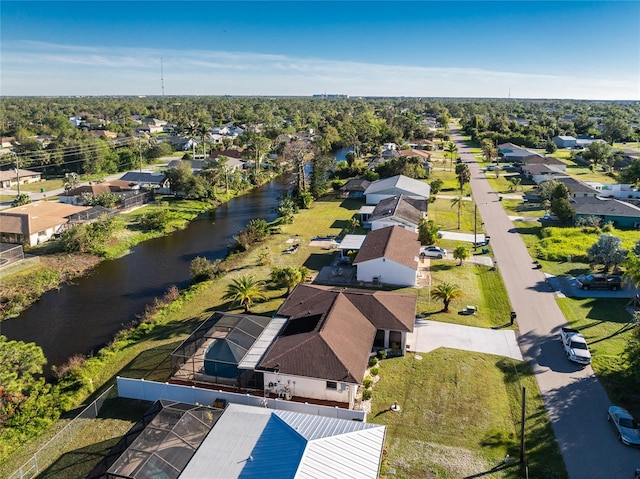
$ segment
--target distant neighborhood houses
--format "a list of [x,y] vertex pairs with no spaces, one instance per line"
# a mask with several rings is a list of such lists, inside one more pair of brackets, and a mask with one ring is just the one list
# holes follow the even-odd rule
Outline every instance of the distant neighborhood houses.
[[18,184],[22,185],[41,181],[42,177],[41,173],[25,169],[11,169],[9,170],[0,170],[0,188],[10,189],[18,186]]

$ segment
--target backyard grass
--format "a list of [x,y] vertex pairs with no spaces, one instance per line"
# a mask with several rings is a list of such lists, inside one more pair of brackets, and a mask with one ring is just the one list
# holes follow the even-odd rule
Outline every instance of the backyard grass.
[[45,180],[33,183],[26,184],[20,185],[21,191],[36,192],[40,192],[42,188],[46,192],[62,188],[64,184],[64,179],[57,178],[55,179]]
[[[566,478],[565,468],[533,377],[527,364],[491,355],[446,349],[439,349],[430,353],[383,360],[379,363],[380,379],[374,386],[371,412],[368,422],[387,425],[387,438],[381,478],[434,478],[487,477],[508,478],[525,477],[519,464],[503,465],[506,454],[517,461],[519,457],[521,405],[521,387],[525,386],[527,400],[525,427],[525,448],[530,477]],[[394,412],[389,409],[397,401],[401,412]]]

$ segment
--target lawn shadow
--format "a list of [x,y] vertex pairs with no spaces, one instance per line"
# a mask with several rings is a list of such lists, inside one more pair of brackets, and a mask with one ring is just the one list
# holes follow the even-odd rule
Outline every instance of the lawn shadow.
[[84,477],[90,473],[98,463],[106,457],[108,453],[119,441],[120,437],[110,439],[86,446],[66,453],[59,457],[57,460],[38,475],[38,479],[56,479],[64,477]]
[[465,476],[464,479],[472,479],[486,476],[494,474],[499,471],[509,468],[520,467],[520,463],[514,461],[512,462],[503,462],[486,471],[475,474],[469,476]]
[[357,211],[358,210],[365,204],[364,198],[359,200],[357,199],[346,199],[341,202],[340,207],[344,208],[344,209],[352,211],[353,210]]
[[331,252],[327,253],[313,253],[309,255],[302,265],[310,270],[321,271],[323,267],[328,266],[332,264],[335,252]]
[[332,229],[336,229],[343,230],[347,228],[348,228],[349,224],[347,220],[336,220],[331,224],[330,228]]

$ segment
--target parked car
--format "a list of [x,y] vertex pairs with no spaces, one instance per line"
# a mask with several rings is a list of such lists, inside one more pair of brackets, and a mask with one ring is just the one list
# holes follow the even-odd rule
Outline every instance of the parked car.
[[576,278],[577,286],[584,290],[595,289],[605,289],[616,290],[620,288],[622,284],[622,277],[618,275],[610,275],[599,273],[590,273],[592,274],[581,275]]
[[640,426],[626,409],[616,406],[609,406],[607,414],[607,419],[613,426],[616,431],[618,438],[623,444],[636,447],[640,447]]
[[440,259],[444,258],[447,254],[446,250],[440,247],[434,246],[427,246],[421,248],[420,255],[422,257],[432,257]]
[[554,214],[546,214],[537,220],[540,222],[559,222],[560,220],[558,216]]

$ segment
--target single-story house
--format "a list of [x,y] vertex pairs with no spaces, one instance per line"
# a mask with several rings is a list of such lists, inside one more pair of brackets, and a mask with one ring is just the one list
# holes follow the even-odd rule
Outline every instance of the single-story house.
[[552,157],[541,156],[536,154],[524,157],[521,161],[523,167],[537,164],[544,165],[548,166],[560,171],[566,171],[567,168],[567,164],[556,158]]
[[430,185],[424,182],[402,175],[396,175],[396,176],[379,180],[372,182],[365,191],[366,204],[377,204],[383,199],[388,198],[393,196],[404,195],[411,198],[428,200],[430,195]]
[[11,148],[16,140],[16,138],[14,137],[1,137],[0,140],[0,148]]
[[316,477],[347,477],[355,479],[377,479],[382,461],[386,427],[359,421],[236,403],[205,405],[158,399],[86,477],[90,479],[109,477],[198,479],[212,477],[231,479],[260,479],[268,477],[277,478],[308,479]]
[[168,194],[171,192],[169,182],[165,174],[161,172],[141,172],[129,171],[122,176],[120,180],[135,184],[137,184],[140,188],[149,189],[157,189],[159,193]]
[[370,186],[371,182],[367,180],[359,178],[351,179],[349,181],[339,188],[340,196],[342,198],[362,198],[366,189]]
[[391,226],[371,231],[367,236],[353,263],[357,268],[357,280],[368,283],[381,283],[400,286],[415,286],[417,279],[420,244],[417,233],[408,230],[400,226]]
[[574,148],[577,144],[577,140],[574,136],[569,136],[559,135],[561,136],[556,136],[552,138],[552,142],[559,148]]
[[269,384],[274,393],[284,388],[294,397],[341,403],[353,408],[357,391],[364,377],[372,351],[383,348],[391,348],[398,354],[404,354],[407,333],[413,331],[417,301],[416,295],[379,291],[370,291],[300,283],[275,313],[274,318],[284,318],[287,322],[256,368],[256,372],[263,371],[265,388]]
[[640,207],[627,202],[614,199],[590,196],[588,197],[576,197],[571,200],[571,205],[575,211],[573,218],[574,222],[581,217],[587,218],[595,216],[600,218],[603,224],[611,222],[617,227],[640,229]]
[[9,189],[18,185],[18,180],[21,185],[42,181],[41,173],[24,169],[18,169],[18,172],[14,168],[9,170],[0,170],[0,188],[4,188]]
[[139,184],[121,180],[111,180],[111,181],[80,186],[66,191],[59,196],[59,201],[63,203],[82,206],[84,203],[84,196],[89,195],[96,197],[104,193],[112,193],[118,195],[121,193],[140,189]]
[[45,242],[55,235],[64,231],[71,215],[87,210],[88,207],[75,206],[57,202],[40,201],[0,211],[0,241],[8,243],[23,244],[34,246]]
[[341,258],[346,258],[350,251],[359,251],[366,238],[366,235],[362,235],[347,234],[343,238],[337,247],[340,252]]
[[554,180],[559,182],[565,185],[568,189],[570,193],[570,197],[575,198],[593,197],[600,196],[600,192],[595,188],[587,184],[572,177],[567,176],[555,177]]
[[566,177],[566,172],[559,170],[554,167],[539,163],[532,163],[534,164],[522,165],[521,170],[522,174],[525,178],[529,178],[537,184],[559,178],[560,177]]
[[426,217],[427,213],[428,201],[425,199],[417,199],[408,197],[404,195],[398,195],[381,200],[375,207],[368,220],[372,231],[390,226],[400,226],[410,231],[417,233],[420,220]]
[[370,228],[371,226],[369,220],[375,209],[376,205],[362,205],[356,214],[360,223],[363,228]]
[[511,143],[505,143],[503,144],[499,144],[497,148],[502,161],[511,162],[521,162],[523,158],[532,155],[537,155],[537,153],[533,151],[526,149]]
[[89,133],[92,137],[97,138],[113,139],[117,138],[117,133],[111,131],[105,130],[90,130]]

